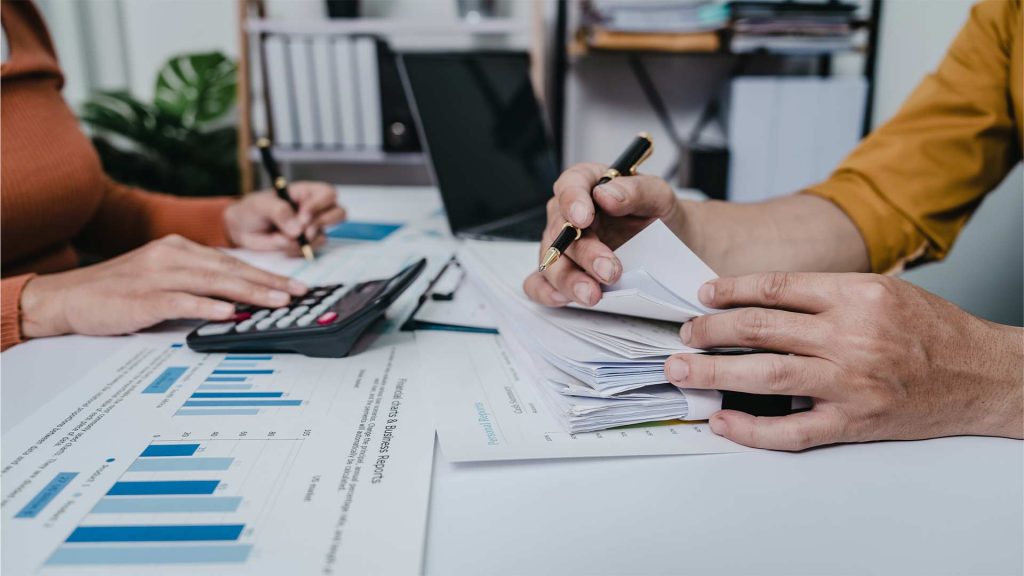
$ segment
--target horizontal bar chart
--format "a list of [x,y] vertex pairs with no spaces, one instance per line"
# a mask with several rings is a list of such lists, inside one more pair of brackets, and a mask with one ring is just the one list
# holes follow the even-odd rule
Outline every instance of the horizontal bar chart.
[[169,457],[192,456],[198,449],[200,445],[196,443],[183,443],[179,444],[153,444],[149,446],[142,452],[141,457]]
[[247,561],[252,549],[252,545],[234,544],[213,546],[137,547],[92,547],[86,548],[70,546],[62,546],[47,560],[47,565],[123,565],[146,564],[240,563]]
[[223,471],[229,468],[234,459],[229,457],[188,457],[182,458],[137,459],[128,469],[129,472],[151,472],[174,471]]
[[132,495],[189,495],[212,494],[220,482],[217,480],[166,480],[162,481],[117,481],[107,493],[108,496]]
[[241,408],[231,409],[227,408],[199,409],[188,409],[184,408],[178,410],[174,416],[251,416],[259,414],[259,409],[251,408]]
[[236,512],[243,498],[233,496],[227,497],[197,496],[195,497],[130,497],[102,498],[89,513],[98,514],[171,513],[219,513]]
[[296,406],[300,406],[303,400],[274,400],[252,399],[245,400],[189,400],[184,403],[184,407],[196,408],[197,407],[240,407],[244,406],[253,407]]
[[283,392],[198,392],[191,395],[192,398],[279,398],[283,396]]
[[230,354],[223,359],[226,361],[233,361],[237,360],[244,361],[266,361],[274,359],[272,355],[240,355]]
[[244,382],[248,379],[243,376],[223,376],[219,377],[215,376],[211,376],[206,379],[206,382]]
[[130,526],[121,525],[105,526],[79,526],[71,534],[65,542],[126,542],[215,541],[236,540],[244,528],[244,524],[224,524],[222,525],[152,525]]

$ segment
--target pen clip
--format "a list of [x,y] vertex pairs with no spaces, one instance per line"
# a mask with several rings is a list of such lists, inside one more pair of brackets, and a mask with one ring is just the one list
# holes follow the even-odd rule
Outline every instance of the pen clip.
[[639,166],[651,156],[653,152],[654,148],[653,141],[648,137],[650,144],[644,152],[634,163],[630,168],[629,173],[631,175],[636,175],[638,170]]

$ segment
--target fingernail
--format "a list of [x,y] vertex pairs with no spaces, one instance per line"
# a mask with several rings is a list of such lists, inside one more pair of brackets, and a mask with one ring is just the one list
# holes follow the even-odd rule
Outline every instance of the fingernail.
[[219,302],[214,305],[214,312],[217,316],[222,317],[226,317],[234,315],[235,311],[235,305],[227,302]]
[[284,292],[276,290],[271,290],[268,295],[268,299],[275,305],[282,306],[286,304],[291,301],[291,296]]
[[728,427],[727,423],[725,419],[719,416],[713,416],[709,421],[710,426],[713,432],[718,435],[724,435],[728,432]]
[[680,331],[680,338],[683,344],[688,345],[691,339],[692,335],[692,326],[690,322],[686,322],[681,326]]
[[576,296],[578,301],[582,304],[588,305],[590,304],[591,288],[590,284],[584,282],[580,282],[574,285],[573,291]]
[[668,361],[668,373],[671,381],[677,383],[681,383],[687,378],[689,371],[688,363],[683,360],[676,358],[674,358]]
[[552,292],[551,299],[557,304],[566,304],[571,300],[559,292]]
[[617,187],[613,186],[605,185],[598,186],[598,190],[620,202],[625,201],[625,196]]
[[594,270],[603,281],[609,282],[614,272],[614,265],[610,259],[605,257],[599,257],[594,260],[593,265]]
[[574,202],[570,209],[570,216],[572,223],[578,226],[582,226],[587,218],[589,212],[586,206],[581,202]]
[[699,290],[698,294],[699,298],[704,304],[709,305],[713,302],[715,293],[715,288],[713,283],[704,283]]
[[290,292],[296,293],[300,295],[305,293],[308,291],[308,287],[303,283],[296,280],[289,280],[288,285]]

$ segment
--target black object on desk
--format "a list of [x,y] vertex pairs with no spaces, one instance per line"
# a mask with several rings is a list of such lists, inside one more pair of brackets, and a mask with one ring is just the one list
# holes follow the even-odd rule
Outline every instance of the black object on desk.
[[[261,138],[257,141],[257,145],[260,152],[262,161],[278,197],[288,203],[294,212],[298,213],[299,208],[296,202],[292,199],[288,190],[288,185],[287,181],[280,173],[277,163],[272,154],[270,140],[266,138]],[[303,232],[301,232],[297,238],[301,251],[306,260],[312,262],[314,259],[314,252],[310,243]]]
[[350,287],[343,285],[334,285],[311,288],[307,295],[294,298],[290,305],[273,310],[237,304],[235,317],[226,322],[208,322],[191,331],[186,340],[189,347],[197,352],[295,352],[314,357],[346,357],[360,337],[415,280],[426,267],[426,259],[420,259],[390,278],[363,282]]

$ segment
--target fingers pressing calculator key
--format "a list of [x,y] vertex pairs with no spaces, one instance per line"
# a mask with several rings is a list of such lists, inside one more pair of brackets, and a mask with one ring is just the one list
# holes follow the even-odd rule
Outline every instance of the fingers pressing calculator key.
[[390,278],[359,283],[353,286],[337,285],[313,287],[305,296],[295,299],[287,306],[272,310],[237,304],[235,316],[230,321],[203,324],[187,336],[187,343],[191,349],[202,352],[224,351],[237,352],[289,351],[317,357],[345,357],[361,334],[376,320],[384,315],[388,306],[412,284],[426,266],[426,259],[421,259]]

